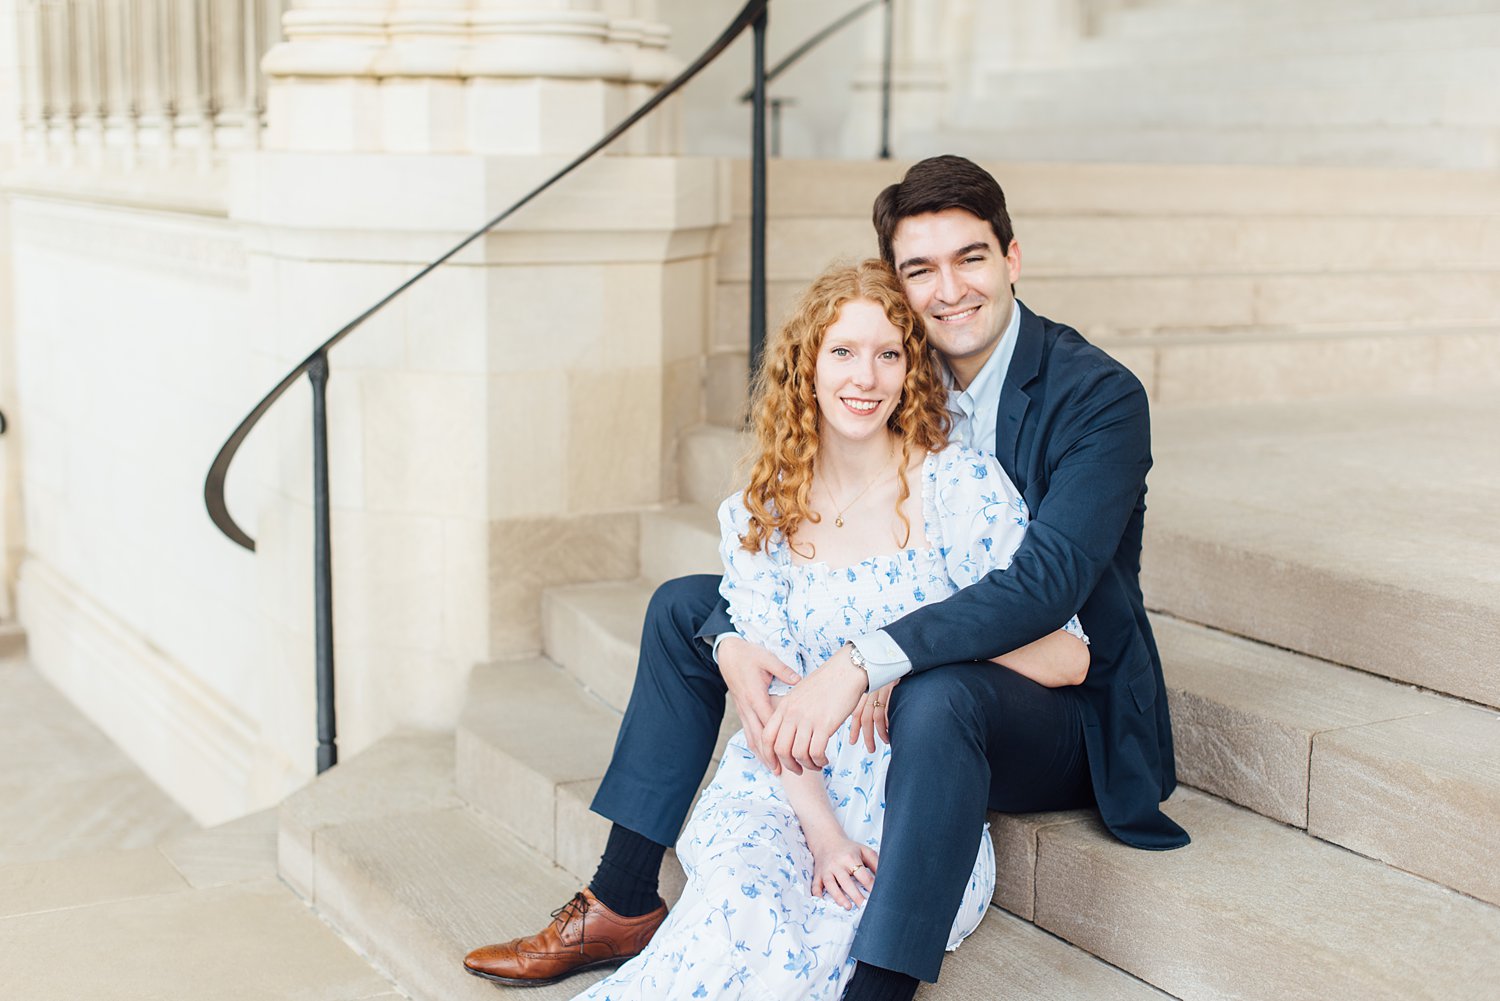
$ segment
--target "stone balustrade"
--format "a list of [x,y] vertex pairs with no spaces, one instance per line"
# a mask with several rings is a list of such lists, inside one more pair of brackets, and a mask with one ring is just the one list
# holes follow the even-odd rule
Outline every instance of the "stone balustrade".
[[[678,64],[667,55],[668,28],[654,20],[655,5],[631,0],[566,5],[508,0],[15,0],[21,137],[25,148],[54,162],[71,163],[80,151],[122,151],[107,162],[131,165],[144,150],[163,160],[259,147],[361,151],[550,153],[590,140],[675,73]],[[640,132],[621,151],[658,154],[675,145],[675,129]],[[496,143],[495,123],[524,109],[508,140]]]
[[265,82],[258,67],[261,57],[280,37],[280,22],[286,0],[19,0],[17,7],[22,140],[29,148],[46,150],[115,149],[125,151],[127,164],[141,150],[157,150],[165,157],[180,149],[212,150],[252,148],[258,146],[266,107]]

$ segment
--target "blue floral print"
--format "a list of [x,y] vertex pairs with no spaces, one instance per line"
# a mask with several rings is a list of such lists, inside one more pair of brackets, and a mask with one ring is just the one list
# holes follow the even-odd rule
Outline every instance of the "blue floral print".
[[[837,1001],[856,965],[848,954],[864,908],[846,911],[828,898],[811,896],[813,858],[779,783],[750,752],[742,730],[730,739],[713,782],[704,790],[675,847],[688,879],[682,896],[646,951],[574,1001],[667,1001],[708,996],[763,1001]],[[843,568],[793,563],[784,540],[774,537],[768,551],[749,553],[739,545],[750,519],[739,495],[726,499],[719,511],[725,574],[721,585],[734,625],[745,638],[770,650],[804,676],[817,668],[847,640],[873,631],[929,601],[939,600],[1009,562],[1025,531],[1026,505],[994,459],[956,445],[927,457],[922,471],[923,544]],[[872,755],[861,742],[851,743],[847,721],[828,744],[829,765],[822,771],[834,812],[849,838],[879,849],[885,805],[884,789],[891,748],[881,740]],[[947,947],[953,949],[978,926],[994,893],[994,850],[987,827]],[[1066,627],[1086,641],[1075,617]],[[784,694],[789,687],[775,680],[772,694]]]

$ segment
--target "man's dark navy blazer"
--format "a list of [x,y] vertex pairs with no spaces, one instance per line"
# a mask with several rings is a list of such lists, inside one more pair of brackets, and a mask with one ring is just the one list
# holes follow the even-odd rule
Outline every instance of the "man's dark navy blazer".
[[[1159,656],[1143,604],[1139,576],[1147,473],[1151,465],[1149,410],[1145,392],[1136,376],[1070,328],[1038,316],[1017,301],[1021,316],[1016,348],[1000,395],[994,454],[1026,500],[1032,520],[1010,566],[941,601],[922,607],[886,627],[918,672],[947,664],[987,659],[1046,636],[1076,613],[1090,639],[1090,669],[1080,689],[1093,791],[1104,823],[1118,839],[1137,848],[1163,850],[1188,844],[1187,833],[1158,809],[1177,784],[1170,723]],[[733,631],[722,602],[699,636]]]

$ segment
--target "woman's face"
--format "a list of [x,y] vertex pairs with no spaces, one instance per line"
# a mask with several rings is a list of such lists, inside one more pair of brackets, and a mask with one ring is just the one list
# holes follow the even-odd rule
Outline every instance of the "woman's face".
[[859,441],[883,432],[900,398],[908,366],[900,329],[889,321],[881,305],[862,299],[844,303],[834,323],[827,329],[816,361],[815,392],[820,414],[820,435]]

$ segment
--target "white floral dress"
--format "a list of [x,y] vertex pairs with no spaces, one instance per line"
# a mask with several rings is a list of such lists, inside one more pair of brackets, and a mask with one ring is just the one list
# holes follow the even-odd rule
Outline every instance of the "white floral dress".
[[[714,780],[701,796],[675,847],[688,878],[685,890],[645,952],[579,996],[574,1001],[673,1001],[700,998],[782,1001],[839,998],[856,962],[848,955],[864,907],[845,910],[826,897],[812,897],[813,858],[780,782],[751,754],[742,731],[730,738]],[[922,508],[927,546],[872,558],[846,568],[791,563],[785,542],[775,538],[768,552],[747,553],[739,543],[750,522],[740,494],[728,499],[719,508],[725,574],[721,586],[732,620],[743,637],[770,650],[805,677],[849,640],[877,629],[921,605],[941,599],[1008,562],[1026,529],[1026,503],[993,458],[955,444],[925,459],[922,478]],[[880,741],[872,755],[861,742],[850,743],[847,722],[829,742],[824,777],[835,814],[850,838],[880,850],[889,746]],[[986,824],[971,878],[950,935],[950,951],[977,927],[995,890],[994,851]],[[790,688],[777,680],[771,693],[783,694]],[[1075,618],[1066,627],[1082,638]]]

